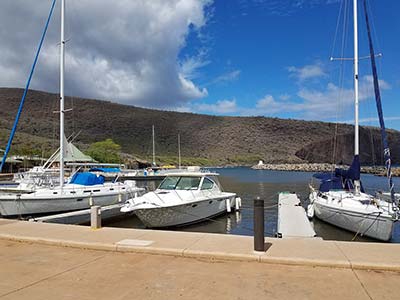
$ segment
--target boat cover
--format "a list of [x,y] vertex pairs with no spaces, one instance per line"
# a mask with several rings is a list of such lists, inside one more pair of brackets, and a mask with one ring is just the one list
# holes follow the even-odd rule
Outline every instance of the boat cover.
[[76,173],[72,178],[70,182],[71,184],[75,184],[89,186],[100,184],[103,184],[105,180],[104,176],[100,175],[98,175],[88,172],[84,172],[80,173]]
[[[354,189],[354,180],[360,180],[360,165],[359,156],[355,155],[352,163],[349,169],[345,170],[345,169],[336,168],[334,173],[317,173],[312,176],[320,180],[321,180],[319,191],[323,192],[327,192],[333,190],[349,190]],[[361,187],[361,191],[364,192],[363,186],[360,181]]]
[[97,168],[92,168],[88,171],[92,172],[96,172],[113,173],[118,173],[122,171],[118,168],[109,168],[95,167]]

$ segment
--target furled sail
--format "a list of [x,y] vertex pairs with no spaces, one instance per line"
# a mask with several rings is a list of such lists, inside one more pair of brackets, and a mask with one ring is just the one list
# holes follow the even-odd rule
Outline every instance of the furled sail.
[[391,168],[391,158],[386,131],[385,128],[385,123],[383,118],[383,114],[379,84],[376,65],[375,56],[372,40],[370,27],[367,6],[367,2],[368,1],[364,0],[364,8],[368,37],[373,78],[375,96],[376,100],[376,104],[378,113],[381,130],[382,141],[384,150],[384,156],[388,179],[391,198],[392,203],[396,204],[397,207],[399,204],[395,198],[394,184],[392,179]]

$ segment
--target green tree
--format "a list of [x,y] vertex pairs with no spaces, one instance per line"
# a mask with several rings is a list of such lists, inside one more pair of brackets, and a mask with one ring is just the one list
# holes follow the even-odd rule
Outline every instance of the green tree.
[[97,161],[105,163],[121,163],[122,159],[121,161],[120,152],[121,146],[117,144],[111,139],[107,139],[103,141],[96,142],[90,145],[87,151],[87,154]]

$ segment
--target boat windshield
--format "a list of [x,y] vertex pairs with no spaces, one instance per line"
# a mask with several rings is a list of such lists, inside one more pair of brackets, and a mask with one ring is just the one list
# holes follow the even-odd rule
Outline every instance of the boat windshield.
[[175,176],[167,176],[160,185],[158,189],[171,190],[197,190],[199,186],[201,179],[201,177],[197,177],[181,176],[183,177]]

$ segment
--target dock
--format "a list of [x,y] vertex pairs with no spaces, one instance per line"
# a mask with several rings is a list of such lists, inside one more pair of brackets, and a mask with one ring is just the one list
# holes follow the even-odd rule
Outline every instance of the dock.
[[287,192],[283,192],[279,194],[278,207],[278,218],[277,233],[278,237],[285,238],[314,238],[316,234],[307,217],[305,210],[302,206],[300,200],[296,194]]
[[[91,210],[89,209],[82,210],[64,213],[46,216],[41,217],[37,217],[29,219],[29,221],[34,222],[50,223],[67,224],[73,224],[73,225],[89,223],[91,216]],[[117,204],[106,206],[100,208],[101,212],[101,219],[104,220],[117,217],[124,215],[120,210],[124,203]]]

